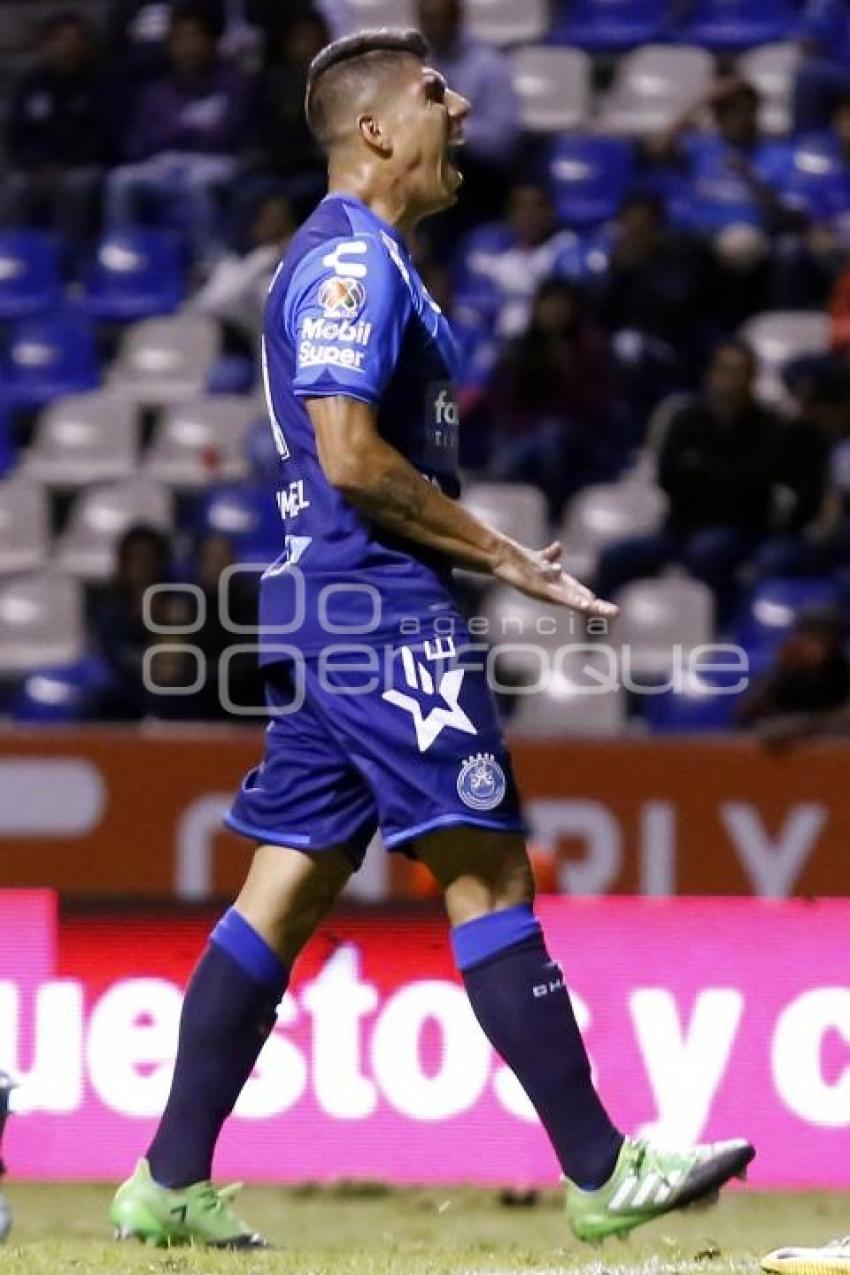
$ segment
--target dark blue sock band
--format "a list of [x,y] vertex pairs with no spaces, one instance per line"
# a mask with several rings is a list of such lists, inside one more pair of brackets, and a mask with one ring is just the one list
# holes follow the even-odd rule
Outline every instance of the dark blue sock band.
[[210,941],[227,952],[238,965],[254,980],[267,986],[272,990],[282,991],[287,979],[287,970],[275,952],[257,932],[234,908],[230,908],[218,923],[210,936]]
[[528,903],[487,914],[474,920],[455,927],[451,932],[451,940],[456,966],[461,971],[465,971],[505,950],[542,935],[541,926]]

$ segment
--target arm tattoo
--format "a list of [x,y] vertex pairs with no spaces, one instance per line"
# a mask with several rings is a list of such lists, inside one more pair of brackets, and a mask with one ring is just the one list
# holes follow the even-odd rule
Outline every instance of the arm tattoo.
[[419,516],[429,491],[427,480],[414,471],[408,471],[406,467],[399,466],[376,475],[368,490],[360,491],[355,501],[362,511],[379,523],[395,530],[402,530]]

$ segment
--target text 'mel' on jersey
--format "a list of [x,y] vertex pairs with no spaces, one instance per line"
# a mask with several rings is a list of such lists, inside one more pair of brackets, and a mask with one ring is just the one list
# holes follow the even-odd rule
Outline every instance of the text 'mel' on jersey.
[[[373,405],[381,436],[449,497],[458,495],[458,414],[453,392],[458,354],[449,326],[419,278],[401,236],[356,197],[330,193],[295,235],[271,287],[264,320],[263,369],[275,440],[281,458],[279,504],[284,523],[285,553],[265,572],[261,586],[262,660],[269,663],[282,642],[313,652],[362,620],[366,633],[352,640],[377,641],[392,638],[404,618],[424,616],[452,606],[447,587],[450,564],[444,557],[385,531],[358,512],[324,477],[305,399],[341,395]],[[376,615],[375,594],[380,594],[380,615]]]

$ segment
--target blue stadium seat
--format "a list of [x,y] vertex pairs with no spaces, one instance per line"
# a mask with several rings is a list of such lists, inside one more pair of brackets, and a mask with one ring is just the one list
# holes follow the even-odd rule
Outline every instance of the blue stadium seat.
[[15,688],[9,704],[9,710],[14,721],[36,723],[69,723],[97,719],[104,694],[111,684],[111,676],[107,666],[98,657],[86,657],[74,663],[32,670]]
[[565,15],[556,17],[548,39],[553,43],[573,45],[592,53],[614,53],[627,50],[662,38],[670,22],[670,0],[570,0]]
[[732,726],[740,692],[734,694],[731,689],[736,687],[741,675],[715,675],[687,678],[680,690],[667,690],[660,694],[645,695],[640,698],[641,713],[652,733],[667,734],[686,734],[727,730]]
[[228,538],[233,544],[237,560],[243,563],[269,564],[284,551],[283,525],[276,504],[274,486],[267,482],[244,482],[219,485],[209,493],[201,507],[200,530],[202,534],[216,533]]
[[42,313],[61,304],[62,284],[57,246],[53,238],[45,233],[29,230],[15,230],[0,233],[0,321],[11,321]]
[[92,319],[113,322],[125,322],[174,313],[186,295],[186,280],[181,253],[172,235],[155,229],[130,228],[111,232],[100,240],[94,259],[85,279],[82,306]]
[[4,395],[13,407],[40,407],[63,394],[81,392],[95,388],[100,383],[100,373],[92,330],[85,317],[70,311],[61,311],[54,315],[26,320],[17,324],[10,333],[5,354],[5,376]]
[[211,368],[208,375],[205,390],[208,395],[242,395],[250,393],[256,380],[256,368],[253,360],[249,356],[238,354],[225,354],[219,356]]
[[827,221],[846,212],[850,206],[850,171],[835,137],[829,134],[814,134],[799,138],[791,149],[788,171],[783,186],[783,194],[817,221]]
[[841,605],[841,592],[838,585],[830,579],[810,577],[769,577],[758,582],[742,606],[735,639],[750,654],[755,671],[760,671],[770,659],[778,646],[793,627],[798,618],[807,612],[836,608]]
[[585,227],[597,225],[613,216],[633,183],[635,172],[635,155],[633,145],[625,139],[599,136],[564,136],[553,142],[548,161],[549,182],[560,219],[570,226]]
[[720,52],[733,52],[761,44],[791,40],[800,22],[791,0],[694,0],[691,10],[675,34],[677,38]]

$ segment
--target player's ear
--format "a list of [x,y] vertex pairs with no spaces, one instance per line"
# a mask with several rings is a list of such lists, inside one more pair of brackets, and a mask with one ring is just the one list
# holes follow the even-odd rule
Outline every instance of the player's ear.
[[392,148],[388,138],[377,116],[372,113],[363,113],[358,118],[358,129],[362,138],[366,141],[368,145],[384,154],[389,154]]

